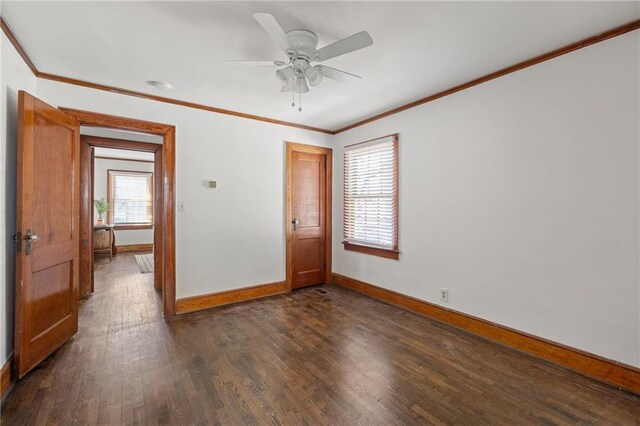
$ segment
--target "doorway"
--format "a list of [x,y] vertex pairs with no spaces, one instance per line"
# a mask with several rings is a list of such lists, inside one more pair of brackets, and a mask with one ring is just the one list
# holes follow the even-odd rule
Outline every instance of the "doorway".
[[80,201],[80,294],[90,294],[92,288],[93,272],[92,268],[93,260],[92,240],[93,228],[92,213],[94,209],[91,182],[92,168],[92,146],[100,146],[105,148],[152,152],[154,156],[154,203],[153,226],[154,252],[154,287],[162,291],[162,310],[164,316],[175,316],[175,194],[174,187],[175,165],[175,126],[67,108],[58,108],[63,112],[75,118],[81,126],[126,131],[158,136],[163,139],[161,144],[127,141],[119,141],[113,138],[93,137],[90,143],[83,141],[80,145],[80,176],[81,180]]
[[286,289],[291,290],[332,281],[331,271],[332,223],[332,150],[328,148],[286,142],[286,212],[285,216],[286,254]]
[[99,255],[100,261],[107,257],[110,262],[113,256],[125,252],[153,252],[151,256],[137,255],[136,259],[147,272],[152,269],[154,273],[154,288],[162,290],[162,270],[161,259],[153,248],[157,226],[154,221],[161,216],[160,200],[154,195],[162,190],[161,181],[155,178],[157,163],[161,160],[162,138],[148,140],[150,136],[118,131],[110,131],[100,128],[81,128],[81,205],[80,290],[80,297],[85,298],[95,291],[95,271]]

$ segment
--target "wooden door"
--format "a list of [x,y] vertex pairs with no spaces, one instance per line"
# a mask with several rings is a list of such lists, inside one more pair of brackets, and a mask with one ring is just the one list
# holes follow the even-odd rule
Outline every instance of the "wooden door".
[[19,244],[16,255],[15,330],[15,351],[14,355],[18,377],[22,377],[76,333],[78,328],[79,262],[79,179],[80,150],[79,125],[76,119],[67,115],[22,91],[19,94],[19,108],[17,170],[17,233]]
[[291,159],[291,172],[292,176],[291,189],[291,232],[292,244],[291,267],[292,271],[291,282],[292,289],[323,283],[326,279],[326,189],[326,155],[306,152],[293,151]]

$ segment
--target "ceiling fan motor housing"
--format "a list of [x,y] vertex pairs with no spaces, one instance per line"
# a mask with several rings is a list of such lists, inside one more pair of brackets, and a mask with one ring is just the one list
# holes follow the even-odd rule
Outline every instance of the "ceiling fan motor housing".
[[308,63],[315,55],[318,44],[318,38],[316,34],[307,30],[293,30],[286,33],[287,38],[292,46],[296,49],[298,55],[306,58]]

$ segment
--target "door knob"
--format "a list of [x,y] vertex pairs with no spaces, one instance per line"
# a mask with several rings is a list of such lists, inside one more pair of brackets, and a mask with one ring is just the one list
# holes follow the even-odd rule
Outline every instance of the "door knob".
[[296,231],[298,226],[299,226],[299,222],[297,218],[294,218],[292,221],[294,231]]
[[37,234],[33,234],[30,229],[27,229],[24,239],[26,240],[25,255],[30,255],[32,250],[31,243],[39,240],[39,236]]

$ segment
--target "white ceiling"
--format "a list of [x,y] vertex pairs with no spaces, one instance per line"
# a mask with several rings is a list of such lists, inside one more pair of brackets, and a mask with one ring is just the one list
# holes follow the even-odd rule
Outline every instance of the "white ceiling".
[[[38,69],[43,72],[289,121],[330,129],[335,129],[559,47],[640,18],[640,2],[254,2],[163,2],[141,3],[51,2],[3,2],[3,16]],[[225,59],[281,60],[285,56],[252,18],[254,12],[272,13],[286,31],[298,28],[310,29],[318,35],[322,46],[362,30],[367,30],[375,41],[372,47],[328,61],[327,65],[362,75],[362,80],[347,84],[326,79],[303,98],[303,113],[290,107],[290,94],[283,94],[271,68],[244,68],[222,64]],[[144,84],[148,79],[170,82],[175,88],[170,92],[161,92]]]

